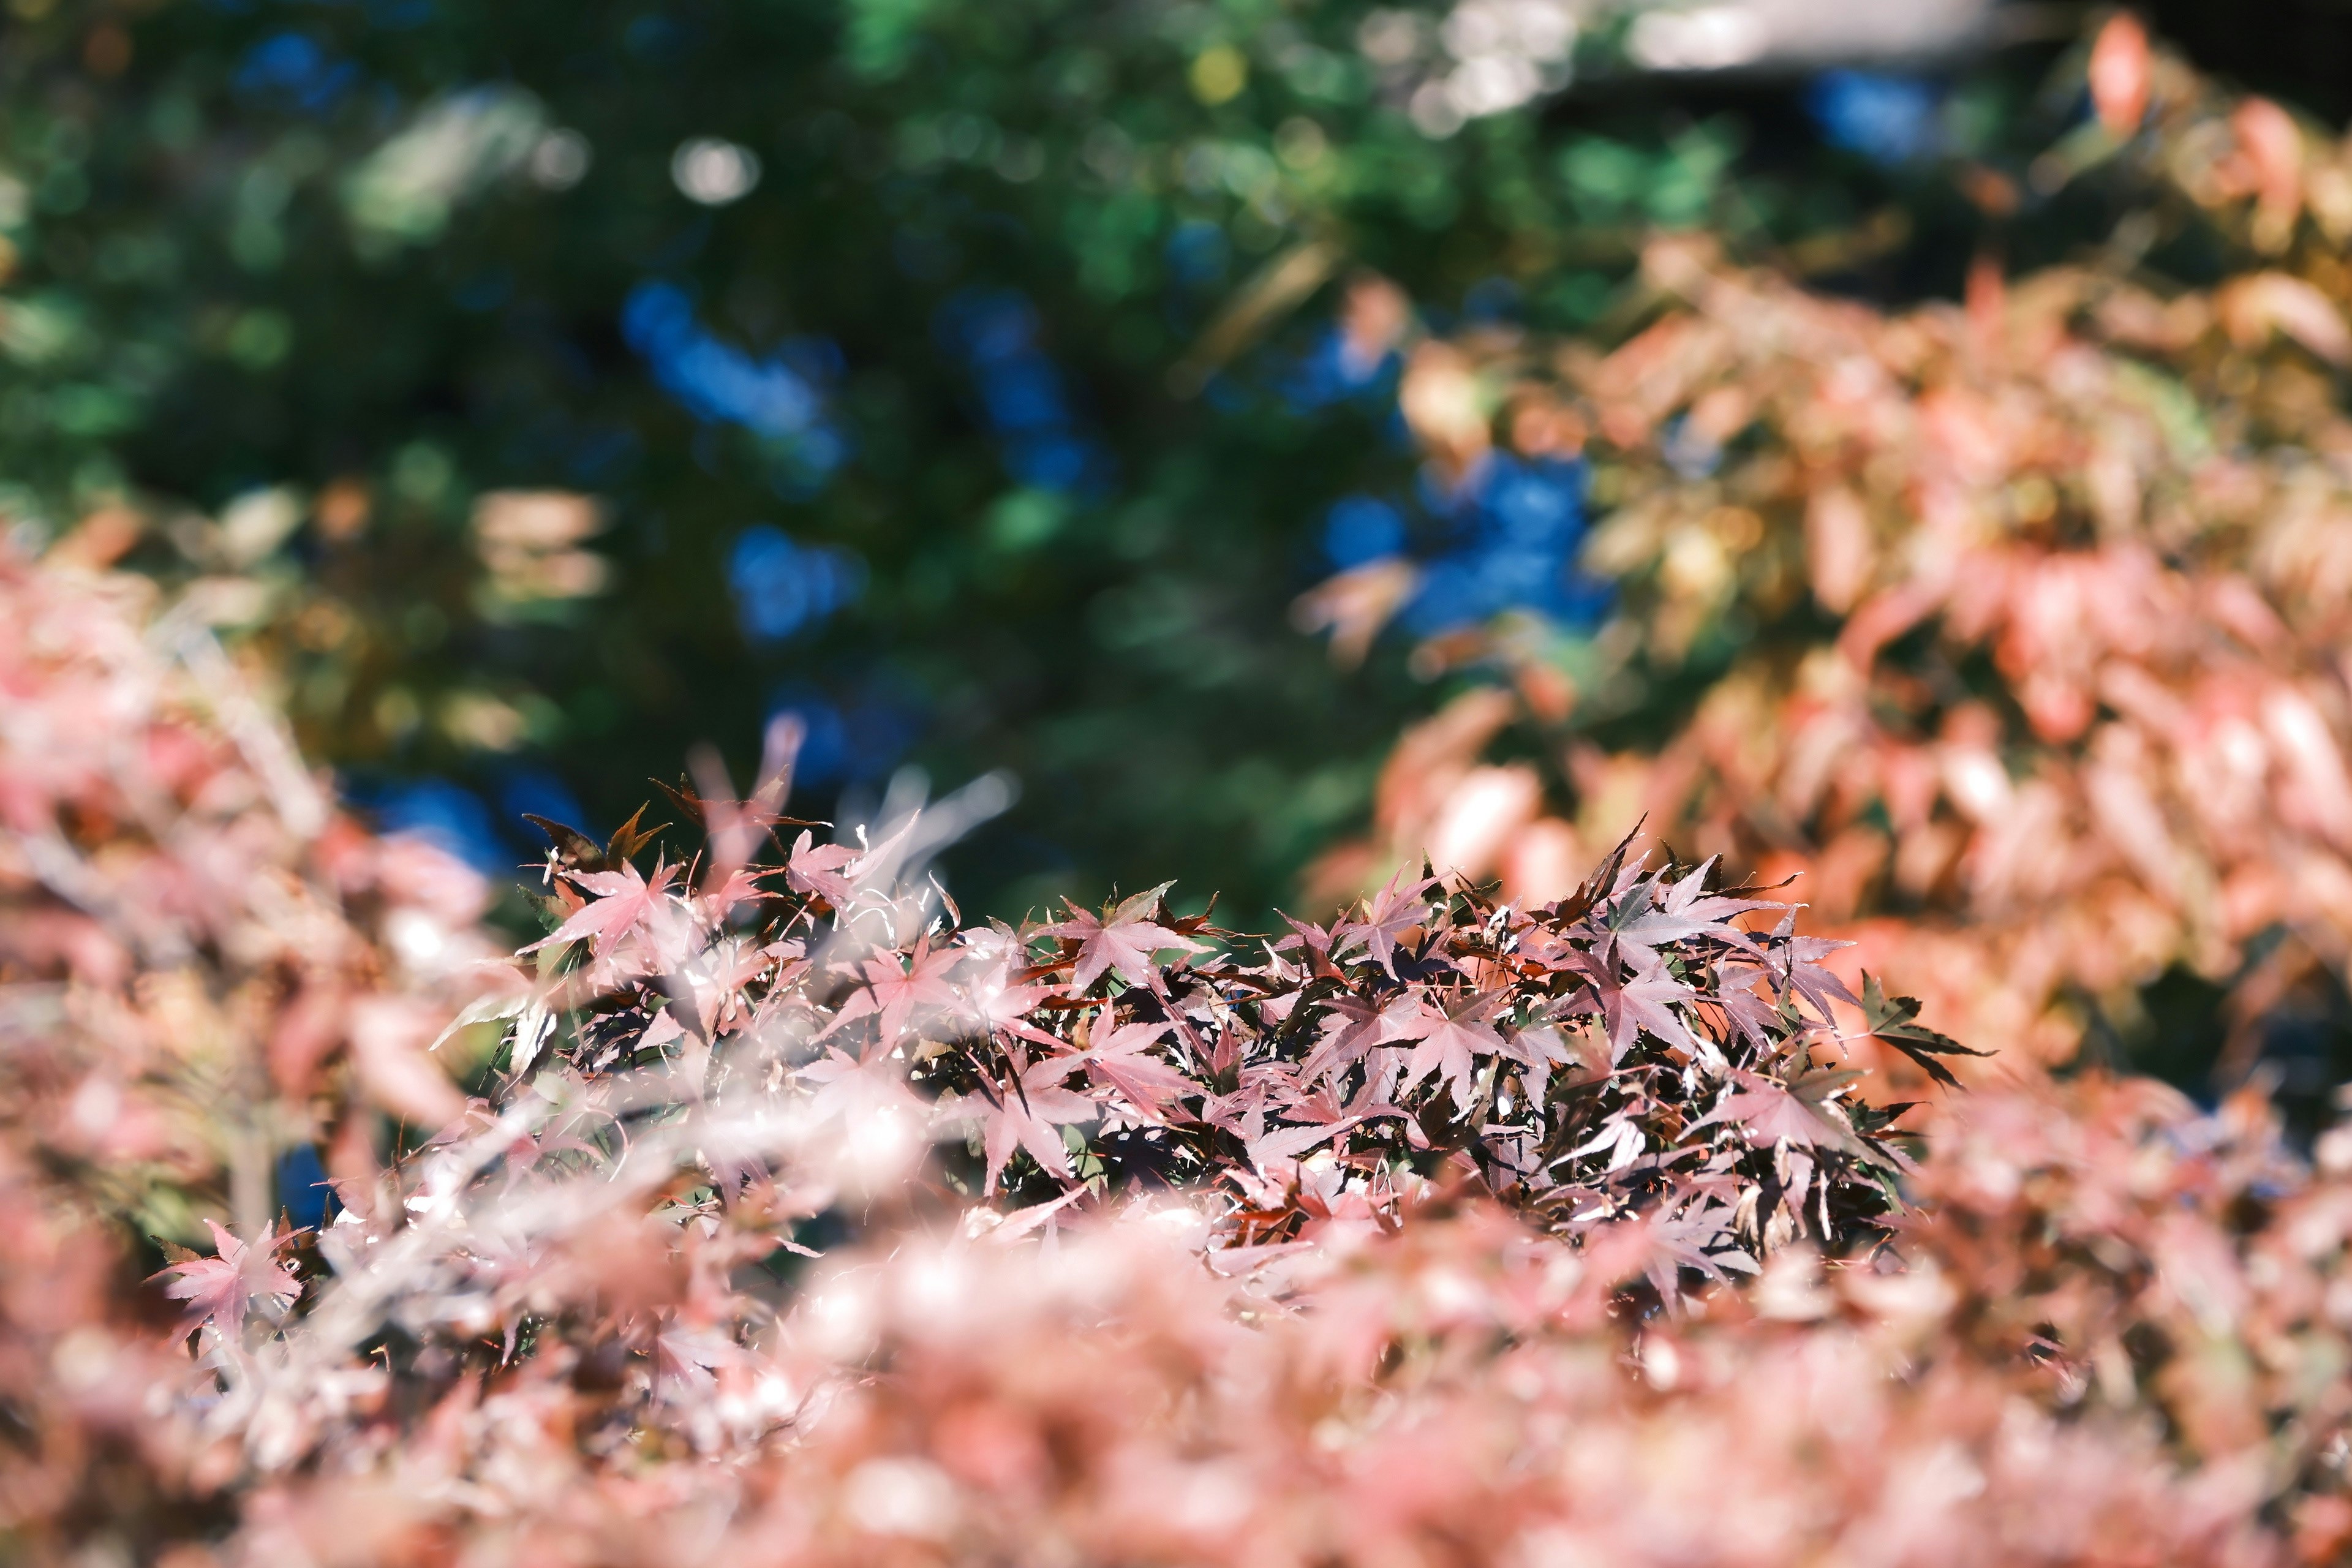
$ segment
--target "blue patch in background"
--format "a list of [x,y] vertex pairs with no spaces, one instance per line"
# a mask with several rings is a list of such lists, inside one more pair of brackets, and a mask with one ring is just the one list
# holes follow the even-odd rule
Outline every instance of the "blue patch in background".
[[1942,138],[1939,122],[1940,93],[1934,84],[1916,77],[1847,69],[1826,71],[1809,83],[1805,97],[1806,109],[1829,142],[1888,167],[1913,162],[1934,152]]

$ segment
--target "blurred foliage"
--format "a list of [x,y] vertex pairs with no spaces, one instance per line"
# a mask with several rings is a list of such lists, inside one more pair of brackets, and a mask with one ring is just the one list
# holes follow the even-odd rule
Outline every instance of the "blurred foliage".
[[[104,519],[85,547],[165,574],[217,576],[217,610],[278,665],[303,741],[395,824],[436,828],[488,865],[529,852],[502,827],[524,808],[610,823],[701,738],[747,756],[765,713],[791,706],[810,722],[803,805],[856,812],[908,760],[950,780],[1009,766],[1027,803],[963,852],[958,884],[984,906],[1013,910],[1172,864],[1260,915],[1318,845],[1365,812],[1381,750],[1416,700],[1397,653],[1341,675],[1283,624],[1286,602],[1321,574],[1325,513],[1349,494],[1412,502],[1415,474],[1382,342],[1353,359],[1331,320],[1360,271],[1392,278],[1436,325],[1507,317],[1572,329],[1604,314],[1654,226],[1708,226],[1747,252],[1906,288],[1940,228],[1973,220],[1945,191],[1817,138],[1800,85],[1740,88],[1678,108],[1608,68],[1610,27],[1588,26],[1578,47],[1599,88],[1559,110],[1507,110],[1454,128],[1426,111],[1437,17],[1346,5],[953,5],[899,3],[457,7],[424,0],[116,5],[20,0],[1,49],[0,230],[6,237],[0,450],[8,511],[37,536]],[[1959,89],[1944,118],[1972,138],[2007,121],[2015,70]]]
[[[1396,343],[1484,323],[1609,330],[1643,242],[1658,229],[1707,228],[1741,258],[1886,298],[1953,291],[1987,219],[1950,169],[2016,165],[2082,119],[2080,94],[2048,90],[2057,38],[1983,57],[1942,76],[1657,81],[1620,67],[1623,16],[1542,0],[1463,16],[1347,4],[950,5],[913,0],[667,5],[16,0],[0,47],[0,500],[21,531],[171,577],[207,576],[216,616],[278,672],[303,742],[389,825],[433,831],[488,868],[534,852],[509,826],[527,809],[608,827],[700,739],[748,763],[764,717],[791,708],[808,723],[800,808],[866,816],[903,763],[950,781],[1010,768],[1025,799],[952,861],[965,897],[1007,913],[1177,865],[1247,924],[1295,892],[1299,867],[1368,810],[1384,744],[1423,700],[1399,647],[1342,672],[1283,622],[1291,597],[1392,528],[1454,555],[1453,598],[1408,610],[1418,628],[1517,605],[1576,622],[1601,602],[1566,570],[1586,521],[1580,468],[1530,470],[1466,507],[1429,498],[1395,401]],[[2059,254],[2103,220],[2072,192],[2010,226],[2018,260]]]
[[[1944,164],[1993,220],[1963,297],[1887,310],[1797,288],[1774,269],[1727,266],[1705,237],[1662,238],[1610,326],[1569,337],[1463,331],[1414,348],[1400,400],[1434,471],[1465,490],[1573,447],[1608,508],[1576,559],[1616,595],[1592,636],[1489,612],[1423,639],[1414,659],[1468,686],[1405,736],[1383,773],[1372,840],[1337,848],[1318,873],[1334,896],[1428,857],[1535,906],[1559,896],[1634,825],[1771,883],[1796,875],[1816,931],[1857,941],[1849,955],[1923,995],[1940,1027],[2055,1065],[2118,1057],[2201,1089],[2265,1078],[2307,1130],[2352,1068],[2351,931],[2352,688],[2342,656],[2352,604],[2352,434],[2342,395],[2352,362],[2352,140],[2276,102],[2221,86],[2121,16],[2058,63],[2089,112],[2022,163]],[[1309,598],[1342,653],[1367,645],[1394,605],[1407,624],[1455,562],[1402,551],[1353,563]],[[1906,143],[1893,82],[1824,83],[1853,100],[1823,115]],[[2104,237],[2054,264],[2004,268],[2001,251],[2046,252],[2053,227],[2105,217]]]

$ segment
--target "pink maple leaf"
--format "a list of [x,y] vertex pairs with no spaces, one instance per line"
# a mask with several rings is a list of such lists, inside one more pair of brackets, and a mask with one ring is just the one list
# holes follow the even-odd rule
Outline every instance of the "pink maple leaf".
[[1341,923],[1334,929],[1334,953],[1343,952],[1360,942],[1366,944],[1373,959],[1394,976],[1393,955],[1397,939],[1429,920],[1432,909],[1424,895],[1435,881],[1425,878],[1408,887],[1402,885],[1403,873],[1401,869],[1368,903],[1363,920]]
[[1091,1121],[1100,1117],[1103,1109],[1093,1100],[1062,1087],[1064,1080],[1081,1065],[1075,1058],[1045,1058],[1024,1068],[1013,1086],[988,1084],[983,1093],[950,1097],[939,1102],[939,1117],[946,1121],[981,1121],[986,1163],[985,1194],[993,1195],[1003,1168],[1016,1148],[1025,1150],[1049,1175],[1066,1182],[1072,1173],[1058,1128],[1061,1124]]
[[741,904],[776,896],[759,885],[759,879],[769,873],[768,869],[755,869],[738,866],[699,897],[699,902],[706,918],[715,924],[726,921]]
[[1076,905],[1069,906],[1071,919],[1042,929],[1039,934],[1075,941],[1080,945],[1072,983],[1073,994],[1084,994],[1106,971],[1114,972],[1131,984],[1156,987],[1155,954],[1163,951],[1201,952],[1206,946],[1142,917],[1139,911],[1154,907],[1165,885],[1121,902],[1108,922]]
[[1620,942],[1651,951],[1672,942],[1705,937],[1760,956],[1760,951],[1749,935],[1726,923],[1732,915],[1773,906],[1769,902],[1704,894],[1704,882],[1717,863],[1712,858],[1666,888],[1663,901],[1657,900],[1657,887],[1663,876],[1640,884],[1609,913],[1607,931]]
[[1376,1046],[1405,1037],[1396,1033],[1393,1026],[1419,1016],[1420,1005],[1417,995],[1409,994],[1380,1005],[1346,994],[1331,998],[1324,1022],[1325,1037],[1308,1055],[1301,1067],[1302,1080],[1310,1085],[1327,1077],[1336,1077],[1368,1055]]
[[1858,1147],[1851,1131],[1826,1105],[1826,1095],[1858,1075],[1846,1072],[1819,1073],[1801,1080],[1794,1089],[1754,1073],[1735,1073],[1738,1087],[1713,1110],[1695,1122],[1694,1127],[1721,1124],[1737,1126],[1752,1144],[1767,1148],[1785,1139],[1790,1144],[1806,1149],[1820,1146],[1853,1151]]
[[928,930],[919,936],[908,967],[903,968],[898,952],[885,952],[867,959],[859,966],[860,988],[844,1002],[826,1035],[865,1015],[878,1014],[881,1038],[894,1043],[912,1023],[919,1007],[951,1013],[961,1001],[959,990],[949,977],[952,972],[973,956],[968,948],[948,947],[933,952]]
[[718,1370],[744,1361],[744,1351],[729,1336],[709,1327],[691,1327],[674,1321],[666,1324],[655,1334],[652,1348],[655,1397],[665,1404],[684,1405],[709,1394],[716,1389]]
[[1406,1112],[1381,1096],[1376,1083],[1368,1081],[1360,1088],[1351,1100],[1343,1104],[1332,1085],[1327,1083],[1283,1107],[1281,1113],[1294,1123],[1320,1128],[1331,1136],[1364,1122],[1383,1119],[1404,1120]]
[[1760,964],[1739,962],[1726,962],[1717,965],[1717,986],[1712,1000],[1720,1007],[1738,1035],[1759,1052],[1769,1053],[1775,1048],[1775,1029],[1781,1020],[1779,1009],[1771,1000],[1755,989],[1756,982],[1768,976],[1769,971]]
[[1784,978],[1789,986],[1812,1003],[1822,1018],[1830,1017],[1832,1001],[1860,1006],[1860,1001],[1842,979],[1816,962],[1832,952],[1855,945],[1852,942],[1818,937],[1792,936],[1786,942]]
[[975,982],[960,989],[956,1012],[958,1021],[991,1036],[1010,1035],[1059,1052],[1067,1048],[1066,1043],[1028,1023],[1027,1016],[1040,1002],[1058,993],[1059,987],[1048,985],[1020,985],[1013,984],[1011,960],[1002,960]]
[[1082,1054],[1090,1079],[1097,1084],[1116,1089],[1139,1110],[1155,1121],[1166,1121],[1178,1109],[1178,1102],[1184,1095],[1200,1092],[1201,1086],[1166,1061],[1150,1052],[1172,1026],[1169,1022],[1129,1024],[1097,1036]]
[[860,850],[846,845],[814,846],[811,831],[803,830],[796,838],[785,867],[787,885],[793,892],[821,897],[838,907],[850,901],[854,890],[849,880],[841,874],[842,869],[860,858]]
[[1242,1068],[1234,1092],[1223,1095],[1209,1095],[1202,1100],[1202,1121],[1224,1129],[1252,1145],[1264,1136],[1266,1117],[1271,1113],[1287,1110],[1298,1099],[1298,1086],[1286,1068],[1276,1063],[1263,1063]]
[[1720,1282],[1727,1268],[1744,1273],[1757,1273],[1757,1264],[1747,1252],[1724,1244],[1733,1233],[1733,1214],[1718,1204],[1697,1203],[1676,1214],[1656,1212],[1637,1222],[1639,1241],[1648,1244],[1644,1272],[1670,1307],[1680,1303],[1679,1270],[1687,1268]]
[[1673,1010],[1672,1004],[1695,1002],[1697,993],[1690,986],[1673,978],[1654,957],[1637,946],[1626,954],[1635,964],[1635,977],[1622,983],[1612,977],[1599,980],[1595,986],[1601,1003],[1611,1043],[1612,1067],[1621,1061],[1640,1031],[1645,1030],[1667,1045],[1700,1056],[1714,1054],[1712,1048],[1692,1036],[1683,1019]]
[[1478,1016],[1495,1005],[1496,998],[1481,996],[1454,1014],[1416,1002],[1411,1015],[1383,1021],[1392,1039],[1419,1041],[1408,1060],[1400,1092],[1409,1090],[1434,1071],[1452,1090],[1456,1109],[1468,1110],[1474,1091],[1477,1055],[1501,1055],[1505,1043]]
[[1793,931],[1797,908],[1789,906],[1772,934],[1774,949],[1764,969],[1783,994],[1792,993],[1811,1003],[1822,1018],[1830,1019],[1832,1002],[1843,1002],[1857,1007],[1862,1004],[1842,979],[1818,963],[1832,952],[1854,946],[1852,941],[1798,935]]
[[1520,1065],[1525,1070],[1533,1103],[1541,1106],[1551,1072],[1555,1067],[1570,1065],[1577,1059],[1556,1029],[1547,1024],[1515,1031],[1502,1037],[1499,1055]]
[[632,865],[625,863],[616,870],[570,874],[569,879],[595,897],[570,916],[554,932],[521,950],[525,952],[589,938],[595,956],[602,957],[656,910],[667,887],[678,876],[679,867],[659,866],[650,882]]
[[905,1068],[883,1042],[870,1045],[863,1058],[852,1057],[836,1047],[800,1070],[802,1080],[817,1088],[809,1106],[813,1116],[821,1121],[838,1114],[854,1120],[866,1115],[925,1110],[907,1087]]
[[151,1279],[177,1276],[163,1287],[165,1296],[187,1303],[180,1331],[181,1334],[211,1321],[233,1343],[239,1334],[251,1301],[260,1297],[281,1308],[300,1293],[300,1284],[274,1257],[300,1232],[274,1235],[274,1225],[266,1226],[260,1237],[249,1247],[219,1224],[205,1220],[216,1245],[217,1257],[194,1258],[169,1266]]

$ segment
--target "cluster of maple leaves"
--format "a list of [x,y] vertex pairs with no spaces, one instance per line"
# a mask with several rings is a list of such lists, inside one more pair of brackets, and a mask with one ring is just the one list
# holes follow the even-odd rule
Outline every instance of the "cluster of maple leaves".
[[[509,961],[462,914],[463,873],[421,846],[373,838],[312,795],[254,689],[127,580],[8,563],[0,708],[0,1547],[33,1565],[147,1561],[175,1568],[977,1562],[1359,1563],[2329,1563],[2352,1544],[2345,1364],[2352,1362],[2352,1134],[2297,1159],[2252,1096],[2209,1115],[2147,1081],[2048,1082],[2031,1068],[1907,1113],[1858,1101],[1842,1058],[1866,1048],[1912,1052],[1931,1073],[1955,1048],[1868,986],[1847,992],[1767,894],[1614,856],[1563,900],[1529,909],[1424,878],[1401,878],[1336,921],[1247,942],[1169,909],[1165,889],[1023,930],[940,920],[916,823],[837,845],[784,829],[782,755],[749,803],[681,795],[703,843],[674,861],[638,822],[603,846],[552,824],[547,938]],[[253,1216],[252,1156],[323,1140],[336,1200],[315,1227]]]
[[[1166,886],[1019,931],[999,923],[952,931],[875,879],[895,865],[890,847],[818,846],[804,830],[772,868],[751,869],[729,856],[642,873],[622,850],[640,835],[634,823],[604,849],[552,823],[555,931],[537,948],[578,954],[518,1007],[516,1067],[527,1068],[557,1013],[571,1019],[554,1055],[588,1079],[676,1059],[694,1094],[722,1100],[748,1079],[804,1095],[820,1120],[838,1109],[969,1135],[982,1196],[1008,1188],[1054,1202],[1133,1183],[1222,1184],[1237,1197],[1235,1242],[1277,1243],[1313,1215],[1391,1213],[1400,1189],[1458,1161],[1493,1193],[1562,1235],[1655,1209],[1659,1234],[1680,1237],[1677,1263],[1719,1278],[1802,1236],[1843,1250],[1889,1208],[1906,1160],[1893,1126],[1905,1110],[1853,1100],[1852,1040],[1874,1038],[1952,1084],[1939,1057],[1976,1054],[1916,1023],[1916,1004],[1851,989],[1819,963],[1840,943],[1795,934],[1792,910],[1739,890],[1708,891],[1713,868],[1651,868],[1619,847],[1572,896],[1528,910],[1427,875],[1396,879],[1330,925],[1292,919],[1287,933],[1252,944],[1170,910]],[[772,822],[754,802],[709,804],[681,793],[678,802],[725,837]],[[1660,1289],[1675,1293],[1676,1265],[1660,1264]]]
[[[1559,896],[1638,819],[1674,845],[1766,880],[1795,873],[1814,929],[1858,941],[1846,958],[1926,998],[1928,1016],[1960,1037],[2063,1063],[2095,1025],[2128,1042],[2145,1027],[2143,989],[2174,971],[2228,992],[2226,1082],[2243,1079],[2280,1005],[2321,1005],[2352,945],[2352,696],[2341,651],[2352,620],[2352,425],[2340,409],[2352,301],[2352,142],[2201,80],[2122,16],[2082,56],[2097,118],[2006,191],[2095,181],[2123,214],[2110,244],[2078,261],[2017,279],[1980,258],[1962,301],[1887,310],[1810,292],[1769,269],[1734,265],[1700,237],[1660,240],[1644,259],[1641,307],[1618,342],[1549,342],[1492,331],[1423,344],[1421,436],[1434,474],[1469,475],[1496,446],[1586,456],[1601,508],[1582,566],[1619,584],[1618,614],[1588,639],[1511,621],[1422,649],[1432,664],[1499,671],[1402,741],[1382,781],[1375,837],[1333,853],[1325,885],[1361,887],[1424,855],[1534,902]],[[1324,601],[1379,616],[1381,563]],[[2168,281],[2163,258],[2190,252],[2223,262],[2219,283]],[[1536,763],[1486,760],[1505,730],[1539,741]],[[1996,171],[1953,170],[1980,197]]]

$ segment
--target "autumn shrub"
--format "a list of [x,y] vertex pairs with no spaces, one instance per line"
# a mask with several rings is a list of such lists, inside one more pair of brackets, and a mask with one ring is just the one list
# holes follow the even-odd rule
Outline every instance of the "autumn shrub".
[[149,584],[0,556],[0,1176],[10,1245],[0,1272],[0,1394],[8,1414],[0,1540],[34,1561],[94,1538],[138,1549],[227,1520],[213,1504],[225,1477],[199,1444],[193,1409],[167,1397],[179,1378],[156,1333],[166,1300],[137,1282],[162,1247],[207,1241],[206,1221],[228,1221],[250,1238],[276,1218],[280,1157],[325,1147],[329,1164],[352,1178],[373,1171],[381,1116],[430,1130],[461,1111],[466,1100],[425,1051],[456,1009],[504,983],[497,948],[475,923],[486,900],[481,878],[423,843],[373,837],[342,814],[216,641],[193,599],[161,612]]
[[[1456,881],[1404,876],[1337,921],[1251,940],[1170,911],[1161,889],[1025,927],[961,926],[923,871],[938,814],[831,842],[788,820],[790,731],[747,800],[713,775],[603,845],[551,824],[546,935],[508,961],[471,921],[479,889],[423,846],[370,836],[341,815],[199,626],[118,578],[10,561],[4,573],[5,1098],[1,1103],[0,1534],[15,1562],[310,1564],[1055,1561],[1118,1563],[2329,1563],[2351,1544],[2346,1366],[2352,1365],[2352,1140],[2335,1132],[2304,1163],[2252,1095],[2210,1116],[2146,1080],[2053,1081],[1999,1054],[1988,1086],[1906,1109],[1857,1099],[1850,1059],[1865,1036],[1937,1077],[1960,1049],[1871,985],[1851,994],[1770,896],[1622,848],[1565,899],[1526,909]],[[284,1157],[324,1145],[336,1194],[318,1225],[285,1228],[309,1188]]]
[[[1850,955],[1923,996],[1940,1027],[2053,1064],[2074,1058],[2089,1031],[2112,1041],[2147,1032],[2147,988],[2173,973],[2222,993],[2225,1084],[2253,1067],[2265,1018],[2338,987],[2352,944],[2352,706],[2342,654],[2352,602],[2352,426],[2341,408],[2352,285],[2352,145],[2264,100],[2231,96],[2157,48],[2128,16],[2110,23],[2053,87],[2088,95],[2094,114],[2025,169],[1955,168],[1955,185],[1996,215],[2083,186],[2109,208],[2105,237],[2071,264],[2010,278],[1994,250],[1979,257],[1964,300],[1885,310],[1727,261],[1701,236],[1658,239],[1607,334],[1558,342],[1488,328],[1416,346],[1402,398],[1440,489],[1507,461],[1583,461],[1604,517],[1581,563],[1618,595],[1614,615],[1589,638],[1517,618],[1429,639],[1416,656],[1427,668],[1495,671],[1400,742],[1382,778],[1375,836],[1327,859],[1320,882],[1331,897],[1426,854],[1526,900],[1558,897],[1633,825],[1768,882],[1796,873],[1811,930],[1854,939]],[[1413,595],[1427,566],[1388,557],[1327,584],[1303,607],[1353,648]]]

